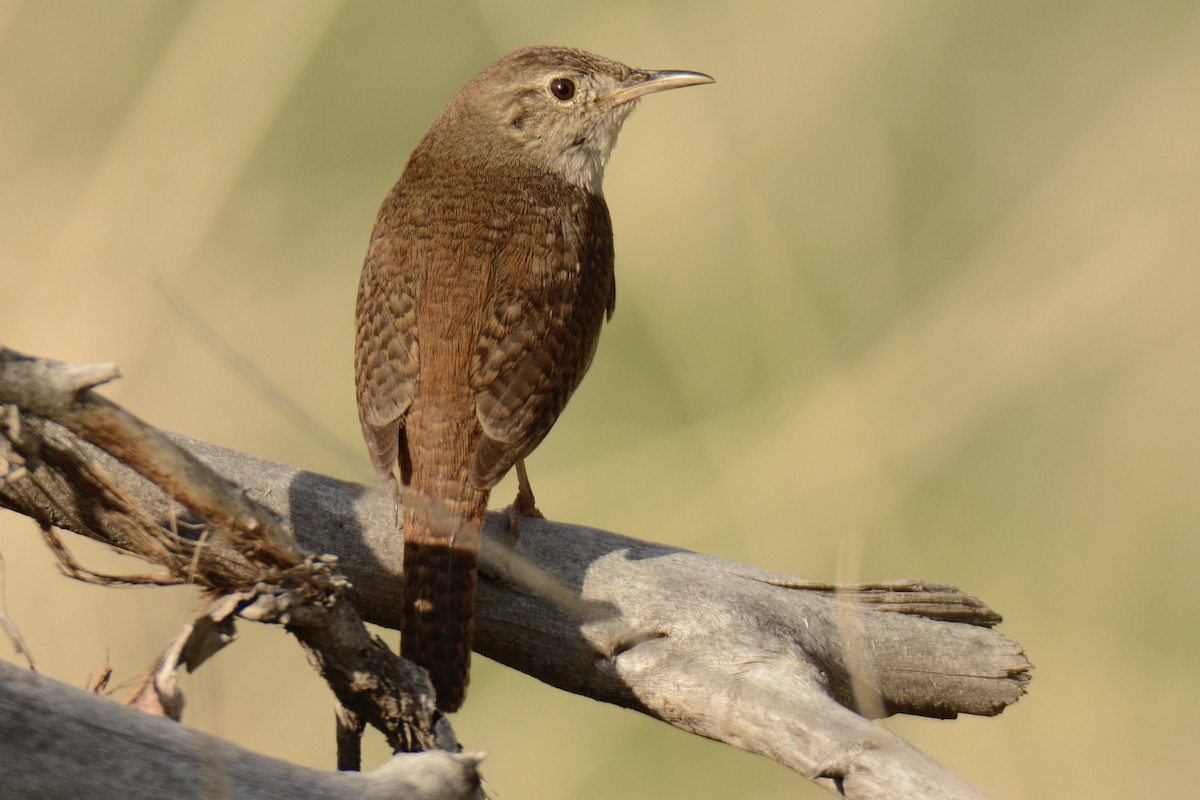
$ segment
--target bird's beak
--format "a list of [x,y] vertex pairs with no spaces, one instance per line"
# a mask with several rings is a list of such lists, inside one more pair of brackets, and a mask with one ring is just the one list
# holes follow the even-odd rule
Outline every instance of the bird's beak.
[[651,93],[693,85],[715,83],[715,79],[708,75],[696,72],[664,70],[665,71],[637,70],[615,91],[603,99],[614,106],[629,102]]

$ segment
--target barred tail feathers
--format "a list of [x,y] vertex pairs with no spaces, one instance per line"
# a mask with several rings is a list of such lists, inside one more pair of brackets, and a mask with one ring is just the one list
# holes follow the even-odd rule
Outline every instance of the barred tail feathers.
[[427,670],[437,694],[437,707],[448,712],[457,710],[465,699],[473,639],[474,600],[483,517],[486,507],[486,492],[468,489],[466,501],[447,505],[412,492],[406,492],[404,515],[403,608],[401,623],[401,654]]

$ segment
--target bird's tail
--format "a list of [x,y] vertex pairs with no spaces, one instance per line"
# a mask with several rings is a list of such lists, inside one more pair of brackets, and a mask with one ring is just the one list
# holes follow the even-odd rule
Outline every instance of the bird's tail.
[[466,692],[473,638],[474,597],[479,562],[480,540],[487,493],[467,488],[465,501],[448,505],[413,492],[406,492],[404,503],[403,612],[401,627],[401,651],[403,656],[427,669],[436,692],[438,707],[444,711],[455,711],[462,705]]

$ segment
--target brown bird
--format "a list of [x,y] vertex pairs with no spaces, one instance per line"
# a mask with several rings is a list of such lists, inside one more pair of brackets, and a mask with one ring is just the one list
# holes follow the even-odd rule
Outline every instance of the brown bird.
[[[429,128],[379,212],[362,272],[357,302],[355,367],[360,422],[374,467],[382,481],[394,481],[393,468],[399,464],[404,512],[402,655],[428,669],[442,710],[455,711],[464,700],[472,641],[474,596],[482,526],[490,489],[544,439],[591,363],[603,322],[613,314],[615,295],[611,222],[600,184],[619,131],[640,96],[714,80],[695,72],[637,70],[600,56],[569,48],[533,47],[506,56],[469,81]],[[523,475],[516,516],[532,509],[532,496]]]

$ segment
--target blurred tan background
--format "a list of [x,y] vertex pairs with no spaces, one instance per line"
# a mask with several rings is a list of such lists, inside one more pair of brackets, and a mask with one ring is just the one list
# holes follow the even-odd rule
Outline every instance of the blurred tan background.
[[[996,798],[1180,796],[1200,742],[1200,648],[1193,587],[1200,562],[1200,9],[1194,3],[634,2],[20,2],[0,1],[0,341],[22,351],[69,361],[118,361],[127,377],[105,393],[162,427],[342,477],[368,479],[351,391],[351,327],[358,272],[376,210],[422,132],[461,84],[498,56],[529,43],[572,44],[640,66],[709,71],[720,83],[649,99],[626,126],[605,186],[617,231],[619,302],[589,378],[530,466],[541,507],[552,517],[621,531],[812,579],[925,579],[953,583],[991,604],[1037,666],[1028,696],[997,719],[884,722]],[[785,798],[826,796],[772,763],[558,691],[479,659],[468,706],[454,721],[467,746],[490,750],[485,773],[503,798]],[[44,672],[78,686],[110,661],[122,681],[144,669],[190,611],[190,592],[90,588],[60,577],[29,520],[0,513],[8,606]],[[291,640],[244,623],[241,641],[187,680],[188,723],[282,758],[326,768],[333,764],[330,701]],[[352,453],[348,460],[295,423],[171,305],[168,292],[228,342]],[[138,565],[75,542],[89,565],[130,570]],[[373,739],[371,765],[386,754]]]

